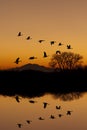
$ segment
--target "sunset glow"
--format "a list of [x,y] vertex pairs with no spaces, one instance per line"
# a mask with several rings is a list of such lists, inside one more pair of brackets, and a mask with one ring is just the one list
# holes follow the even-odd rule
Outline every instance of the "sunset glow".
[[[66,0],[20,0],[22,1],[14,0],[15,1],[9,0],[0,0],[0,52],[0,69],[4,69],[9,68],[20,66],[29,63],[33,63],[42,65],[47,66],[49,66],[49,62],[52,56],[56,51],[56,50],[65,51],[71,51],[77,53],[78,53],[83,56],[84,65],[85,64],[87,64],[87,13],[87,1],[85,0],[72,0],[74,1]],[[23,61],[18,64],[18,65],[14,63],[14,62],[17,57],[19,57]],[[47,58],[43,58],[43,52],[46,51],[48,55],[48,57]],[[71,45],[73,49],[69,50],[66,48],[67,44]],[[36,56],[37,58],[38,59],[30,60],[29,59],[30,56]],[[56,41],[55,45],[50,46],[50,41]],[[22,32],[22,36],[18,37],[18,32]],[[58,45],[59,41],[65,45],[59,46]],[[42,39],[46,41],[39,43],[38,40],[40,40]],[[29,36],[33,39],[27,40],[25,39]]]

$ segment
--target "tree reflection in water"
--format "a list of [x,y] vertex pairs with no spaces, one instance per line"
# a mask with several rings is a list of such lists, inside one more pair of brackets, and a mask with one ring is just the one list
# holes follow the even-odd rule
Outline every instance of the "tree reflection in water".
[[61,93],[63,94],[59,93],[52,96],[56,99],[57,98],[58,98],[63,101],[70,101],[75,100],[81,98],[84,94],[86,92],[73,92],[69,93]]
[[[46,91],[46,88],[45,91],[42,87],[42,90],[40,89],[41,90],[37,89],[37,91],[31,91],[33,90],[27,91],[23,91],[22,89],[18,90],[20,89],[17,89],[13,90],[15,89],[10,89],[6,91],[6,90],[3,89],[3,91],[0,91],[0,95],[13,97],[16,98],[16,99],[19,103],[19,97],[26,98],[30,98],[41,97],[47,94],[51,94],[52,95],[54,99],[58,99],[58,98],[63,101],[68,101],[75,100],[80,98],[85,94],[83,93],[87,93],[84,91],[80,92],[82,91],[78,92],[80,91],[76,92],[78,91],[74,92],[73,91],[65,92],[55,91],[55,88],[52,92],[52,90],[47,91],[49,90]],[[32,102],[34,102],[33,100]]]

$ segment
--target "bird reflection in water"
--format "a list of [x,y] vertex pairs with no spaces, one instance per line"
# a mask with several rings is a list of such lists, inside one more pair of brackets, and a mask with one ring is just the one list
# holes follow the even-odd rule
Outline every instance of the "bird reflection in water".
[[56,109],[60,110],[61,108],[61,106],[56,106]]
[[[53,119],[57,119],[59,117],[60,119],[63,115],[64,117],[63,113],[59,112],[61,113],[57,114],[57,117],[52,114],[47,118],[49,118],[53,120]],[[51,105],[47,102],[42,102],[44,110],[46,108],[47,108],[48,105]],[[30,98],[29,103],[33,104],[38,102],[36,100],[31,99]],[[20,98],[17,94],[15,97],[15,98],[18,103],[20,102]],[[70,114],[74,111],[70,110],[67,110],[66,113],[66,115],[72,115]],[[61,105],[57,105],[54,107],[58,110],[61,110]],[[27,118],[26,123],[27,124],[31,124],[32,120],[28,120]],[[24,125],[20,123],[19,123],[17,124],[18,128],[20,128]],[[39,120],[45,120],[45,118],[44,118],[40,116],[41,117],[36,118]]]
[[26,120],[26,121],[29,125],[32,121],[30,120]]
[[53,115],[50,116],[51,119],[55,119],[55,116]]
[[23,125],[20,123],[17,124],[18,128],[21,128]]
[[50,105],[46,102],[43,102],[44,106],[44,110],[47,106],[48,105]]
[[45,119],[41,117],[37,118],[40,120],[44,120]]
[[17,94],[15,97],[15,98],[18,103],[20,102],[20,98]]
[[66,114],[69,115],[71,115],[72,111],[68,110]]
[[17,35],[19,37],[23,35],[20,31]]
[[33,104],[36,103],[37,103],[37,101],[31,100],[28,101]]
[[61,118],[63,115],[64,114],[59,114],[57,115]]

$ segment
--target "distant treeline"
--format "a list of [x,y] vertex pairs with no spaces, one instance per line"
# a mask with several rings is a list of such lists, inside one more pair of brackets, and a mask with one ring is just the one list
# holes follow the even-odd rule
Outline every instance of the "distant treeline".
[[86,69],[78,68],[80,69],[70,70],[65,70],[58,72],[43,72],[30,70],[24,71],[0,71],[0,94],[6,94],[7,92],[7,95],[13,95],[17,94],[24,95],[28,95],[33,96],[38,95],[38,96],[42,95],[46,93],[51,93],[55,94],[60,93],[77,92],[82,92],[87,91],[87,69],[85,68]]

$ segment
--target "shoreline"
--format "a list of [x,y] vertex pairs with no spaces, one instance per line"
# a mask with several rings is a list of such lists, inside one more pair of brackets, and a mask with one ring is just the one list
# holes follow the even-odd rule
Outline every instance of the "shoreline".
[[60,93],[79,92],[83,92],[87,91],[87,70],[70,70],[72,71],[67,70],[69,71],[55,72],[49,72],[31,71],[20,71],[22,72],[16,71],[6,71],[0,72],[0,93],[4,93],[11,94],[16,95],[14,94],[31,95],[42,95],[46,93],[51,93],[55,94]]

